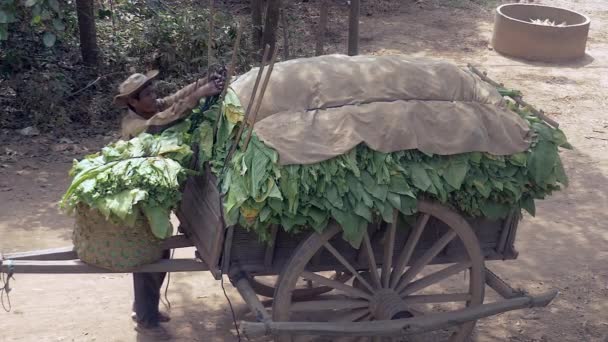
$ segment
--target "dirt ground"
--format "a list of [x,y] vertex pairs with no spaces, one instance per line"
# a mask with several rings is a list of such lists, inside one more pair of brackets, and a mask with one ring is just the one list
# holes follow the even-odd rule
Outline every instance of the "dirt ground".
[[[384,15],[362,16],[361,45],[365,53],[384,54],[398,53],[447,59],[460,64],[473,63],[488,71],[491,77],[524,92],[529,102],[543,109],[560,123],[575,148],[562,154],[571,183],[569,188],[537,204],[537,218],[526,217],[519,229],[517,244],[521,256],[514,261],[488,265],[511,284],[534,293],[557,289],[561,293],[548,308],[512,312],[478,321],[474,341],[556,341],[585,341],[608,342],[608,114],[608,2],[604,0],[546,0],[542,2],[572,8],[589,15],[592,20],[587,56],[579,62],[561,65],[524,62],[500,56],[489,48],[492,25],[492,11],[409,7]],[[72,219],[58,212],[57,202],[68,184],[67,172],[72,159],[99,148],[116,137],[116,133],[94,136],[83,134],[67,138],[50,136],[22,137],[12,131],[2,131],[0,137],[0,250],[4,253],[69,245]],[[11,294],[12,312],[0,312],[0,341],[137,341],[130,318],[132,294],[131,276],[124,274],[100,275],[16,275]],[[236,341],[230,311],[219,284],[207,273],[172,274],[168,297],[172,305],[172,321],[168,326],[177,341]],[[237,310],[242,310],[244,304],[232,286],[227,283],[226,290]],[[193,250],[180,250],[178,255],[192,256]],[[491,292],[487,300],[497,299]]]

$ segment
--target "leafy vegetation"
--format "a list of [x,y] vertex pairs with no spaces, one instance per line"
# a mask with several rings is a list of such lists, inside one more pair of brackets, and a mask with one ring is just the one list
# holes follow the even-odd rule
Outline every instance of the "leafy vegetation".
[[[263,238],[267,237],[270,225],[279,224],[289,232],[312,228],[322,232],[330,219],[336,220],[344,228],[344,238],[354,244],[358,244],[367,225],[378,218],[391,223],[393,208],[407,216],[416,213],[417,198],[429,198],[448,205],[471,217],[485,216],[493,219],[504,218],[513,210],[524,209],[535,215],[534,200],[544,198],[568,183],[558,152],[558,147],[570,148],[562,131],[549,126],[524,110],[512,104],[512,108],[527,120],[536,136],[529,150],[509,156],[499,156],[476,152],[450,156],[432,155],[416,150],[381,153],[360,145],[346,154],[317,164],[280,166],[277,154],[254,137],[247,149],[236,152],[225,175],[220,175],[222,191],[226,193],[224,205],[226,224],[239,224],[254,230]],[[215,158],[222,160],[226,142],[219,135]],[[228,121],[220,122],[220,131]]]
[[70,174],[73,180],[62,200],[62,206],[70,211],[83,204],[102,213],[108,219],[133,227],[142,214],[146,217],[155,236],[162,239],[173,233],[169,219],[170,211],[175,208],[181,198],[180,185],[189,172],[181,165],[188,165],[192,152],[184,142],[183,133],[169,130],[157,136],[144,133],[128,141],[120,141],[107,146],[99,153],[91,155],[74,164]]

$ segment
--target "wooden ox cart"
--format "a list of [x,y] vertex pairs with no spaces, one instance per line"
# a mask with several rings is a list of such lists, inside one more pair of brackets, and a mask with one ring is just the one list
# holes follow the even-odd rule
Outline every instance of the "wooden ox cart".
[[[177,212],[181,223],[180,234],[165,241],[166,248],[195,246],[197,258],[164,260],[142,267],[134,272],[210,271],[217,280],[227,274],[253,313],[253,321],[241,321],[240,328],[246,337],[271,335],[278,341],[287,341],[298,335],[357,337],[368,336],[377,339],[421,333],[450,328],[453,332],[449,338],[453,341],[465,341],[471,333],[477,319],[516,309],[545,306],[557,295],[556,290],[536,297],[511,288],[486,267],[486,261],[515,259],[518,255],[514,243],[520,214],[514,211],[507,219],[495,221],[483,218],[469,219],[446,207],[426,200],[420,200],[415,223],[381,224],[369,227],[358,250],[341,238],[341,227],[332,222],[323,234],[311,233],[289,234],[280,227],[273,227],[271,244],[261,243],[253,233],[239,227],[224,227],[220,197],[213,178],[208,172],[204,175],[192,177],[187,181],[181,206]],[[69,246],[62,249],[3,255],[0,259],[1,271],[8,273],[97,273],[110,271],[83,264]],[[485,285],[493,289],[506,300],[484,304]],[[462,283],[459,289],[454,283]]]
[[[463,341],[469,337],[477,319],[517,309],[546,306],[554,299],[556,290],[535,297],[513,289],[487,268],[486,261],[515,259],[519,253],[513,248],[521,212],[514,210],[506,219],[468,218],[449,208],[424,199],[418,200],[418,214],[409,222],[398,220],[396,211],[392,224],[369,225],[358,250],[341,238],[341,227],[332,222],[322,234],[308,232],[291,235],[278,226],[272,228],[270,243],[262,243],[254,233],[237,226],[226,227],[215,177],[207,170],[203,175],[189,177],[177,215],[180,221],[180,233],[163,242],[166,249],[196,246],[196,258],[163,260],[137,269],[132,272],[210,271],[217,280],[227,275],[250,309],[252,319],[240,323],[240,330],[248,337],[272,336],[276,341],[290,341],[299,336],[325,336],[331,339],[368,337],[379,340],[435,331],[449,330],[448,340]],[[110,271],[88,265],[79,260],[72,247],[0,256],[0,272],[12,273],[101,273]],[[484,304],[486,285],[496,291],[504,300]],[[482,79],[491,82],[485,75],[472,68]]]

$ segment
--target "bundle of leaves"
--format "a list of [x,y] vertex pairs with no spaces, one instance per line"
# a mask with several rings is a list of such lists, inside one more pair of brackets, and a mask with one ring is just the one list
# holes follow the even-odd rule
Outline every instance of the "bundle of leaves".
[[[508,156],[497,156],[486,153],[474,152],[448,156],[430,154],[415,150],[382,153],[361,145],[341,156],[311,165],[279,165],[277,153],[258,139],[254,132],[247,148],[243,149],[245,133],[239,142],[239,147],[228,165],[224,166],[227,151],[231,148],[243,118],[243,110],[235,96],[227,100],[221,115],[216,114],[220,106],[212,107],[208,112],[195,114],[201,122],[194,131],[194,140],[199,146],[199,162],[210,162],[212,171],[218,176],[224,199],[225,220],[228,225],[239,224],[256,232],[263,240],[268,237],[270,225],[278,224],[291,233],[311,229],[321,232],[332,218],[344,228],[344,238],[354,245],[358,245],[368,224],[379,218],[391,223],[393,208],[407,216],[416,213],[417,199],[424,198],[435,200],[447,205],[470,217],[484,216],[494,219],[504,218],[514,210],[524,209],[534,216],[535,212],[534,200],[544,198],[568,183],[558,152],[558,147],[570,148],[563,131],[549,126],[525,109],[509,102],[510,108],[528,122],[534,134],[533,142],[527,151]],[[213,138],[213,128],[217,125],[218,134]],[[506,96],[511,90],[502,90]]]
[[187,137],[177,125],[175,130],[168,130],[157,136],[144,133],[128,141],[119,141],[104,147],[101,152],[86,157],[80,161],[75,161],[70,173],[73,178],[72,182],[62,200],[62,206],[69,211],[76,209],[79,204],[83,204],[102,213],[108,220],[133,227],[140,215],[145,215],[155,236],[159,238],[165,238],[172,233],[171,225],[169,219],[170,211],[175,208],[181,199],[180,186],[189,173],[186,168],[193,154],[187,142]]

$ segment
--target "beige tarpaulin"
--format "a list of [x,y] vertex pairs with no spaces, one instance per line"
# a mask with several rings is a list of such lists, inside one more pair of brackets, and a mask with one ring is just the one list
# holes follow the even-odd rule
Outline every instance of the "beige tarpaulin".
[[[384,152],[413,149],[418,149],[424,152],[446,155],[476,151],[505,155],[523,151],[530,147],[528,124],[516,114],[507,109],[502,98],[495,89],[472,74],[450,63],[425,59],[415,59],[398,56],[364,56],[350,57],[338,55],[311,58],[294,60],[276,64],[255,125],[255,131],[259,138],[278,152],[281,164],[308,164],[326,160],[345,153],[360,143],[365,143],[372,149]],[[235,80],[233,87],[244,105],[248,105],[257,71],[253,70]]]

